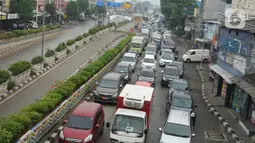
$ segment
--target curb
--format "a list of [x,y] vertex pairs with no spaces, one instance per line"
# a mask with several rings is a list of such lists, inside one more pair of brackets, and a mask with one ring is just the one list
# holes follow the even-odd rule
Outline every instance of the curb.
[[201,79],[202,87],[201,93],[203,101],[204,101],[206,106],[208,107],[210,113],[214,114],[214,115],[223,126],[228,133],[236,143],[243,143],[242,139],[238,137],[236,133],[232,127],[230,125],[216,110],[207,98],[205,92],[205,83],[204,83],[205,81],[204,76],[200,69],[199,70],[199,66],[197,64],[196,68],[199,74]]
[[[7,93],[0,96],[0,102],[4,100],[10,96],[11,96],[19,90],[31,82],[40,77],[46,72],[50,70],[54,67],[58,65],[64,60],[70,56],[74,54],[78,51],[84,48],[89,44],[99,39],[95,39],[76,49],[72,52],[57,60],[53,63],[49,65],[45,68],[31,76],[26,80],[18,85],[17,85],[12,89],[7,91]],[[126,35],[122,35],[124,34],[117,36],[113,38],[113,39],[108,42],[110,43],[105,45],[97,52],[101,52],[101,50],[105,51],[105,49],[109,47],[112,43],[118,39]],[[105,35],[109,33],[106,33],[100,36],[105,36]]]
[[[0,57],[6,56],[10,54],[18,51],[25,48],[30,47],[30,46],[41,42],[41,39],[40,39],[30,42],[27,43],[22,45],[23,46],[18,47],[8,50],[7,50],[4,52],[0,53]],[[48,36],[46,34],[45,40],[48,40],[54,38],[60,34],[61,33],[63,32],[61,31],[59,31],[53,34]]]

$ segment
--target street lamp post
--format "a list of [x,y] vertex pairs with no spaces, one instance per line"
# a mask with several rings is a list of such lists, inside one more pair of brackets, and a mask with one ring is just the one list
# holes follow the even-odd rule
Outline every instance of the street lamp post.
[[3,5],[3,0],[0,0],[0,23],[1,21],[0,26],[0,30],[2,30],[2,20],[4,19],[2,19]]
[[42,43],[41,52],[41,56],[44,56],[44,42],[45,28],[45,20],[46,16],[45,12],[46,0],[44,0],[43,11],[43,22],[42,35]]

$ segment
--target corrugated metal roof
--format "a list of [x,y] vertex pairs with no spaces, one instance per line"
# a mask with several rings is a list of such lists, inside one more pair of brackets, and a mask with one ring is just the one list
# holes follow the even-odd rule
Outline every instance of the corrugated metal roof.
[[242,80],[236,83],[237,85],[251,96],[255,98],[255,74],[248,74],[250,75],[245,75]]

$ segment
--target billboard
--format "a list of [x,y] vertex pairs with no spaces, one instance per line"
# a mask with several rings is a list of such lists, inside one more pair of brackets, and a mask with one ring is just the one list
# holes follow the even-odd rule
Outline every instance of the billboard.
[[131,7],[131,3],[127,2],[126,1],[123,5],[123,8],[130,9]]

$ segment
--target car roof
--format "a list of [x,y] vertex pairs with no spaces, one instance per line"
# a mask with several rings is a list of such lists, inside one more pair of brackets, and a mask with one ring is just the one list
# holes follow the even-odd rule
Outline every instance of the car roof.
[[154,55],[152,55],[146,54],[144,58],[149,58],[154,59]]
[[152,69],[146,68],[144,68],[140,71],[145,71],[154,72],[154,70]]
[[107,79],[114,80],[118,80],[119,78],[120,76],[121,78],[121,74],[120,73],[110,72],[111,73],[107,73],[102,79]]
[[191,95],[187,92],[178,90],[174,90],[172,94],[172,96],[177,97],[189,99],[191,99]]
[[[181,65],[185,64],[181,61],[174,61],[171,63],[175,64],[183,64]],[[172,64],[170,63],[169,63],[170,66]]]
[[85,101],[83,102],[76,107],[72,112],[71,115],[82,116],[83,116],[92,117],[90,118],[94,117],[97,111],[101,106],[100,104],[92,102],[87,102]]
[[146,114],[145,112],[139,110],[127,109],[123,108],[119,108],[116,112],[115,115],[120,115],[133,116],[137,117],[144,118]]
[[173,79],[172,82],[176,82],[181,83],[188,84],[187,80],[183,79]]
[[186,111],[180,110],[176,110],[172,109],[169,114],[168,117],[167,122],[169,123],[173,123],[178,124],[185,125],[189,126],[190,124],[190,113]]
[[156,48],[156,45],[150,43],[150,44],[147,45],[145,49],[148,48]]
[[136,53],[134,53],[128,52],[124,54],[124,56],[131,57],[136,57]]
[[165,68],[170,69],[177,68],[178,70],[178,67],[174,65],[166,65]]
[[123,62],[119,62],[116,66],[129,67],[131,65],[129,63]]

